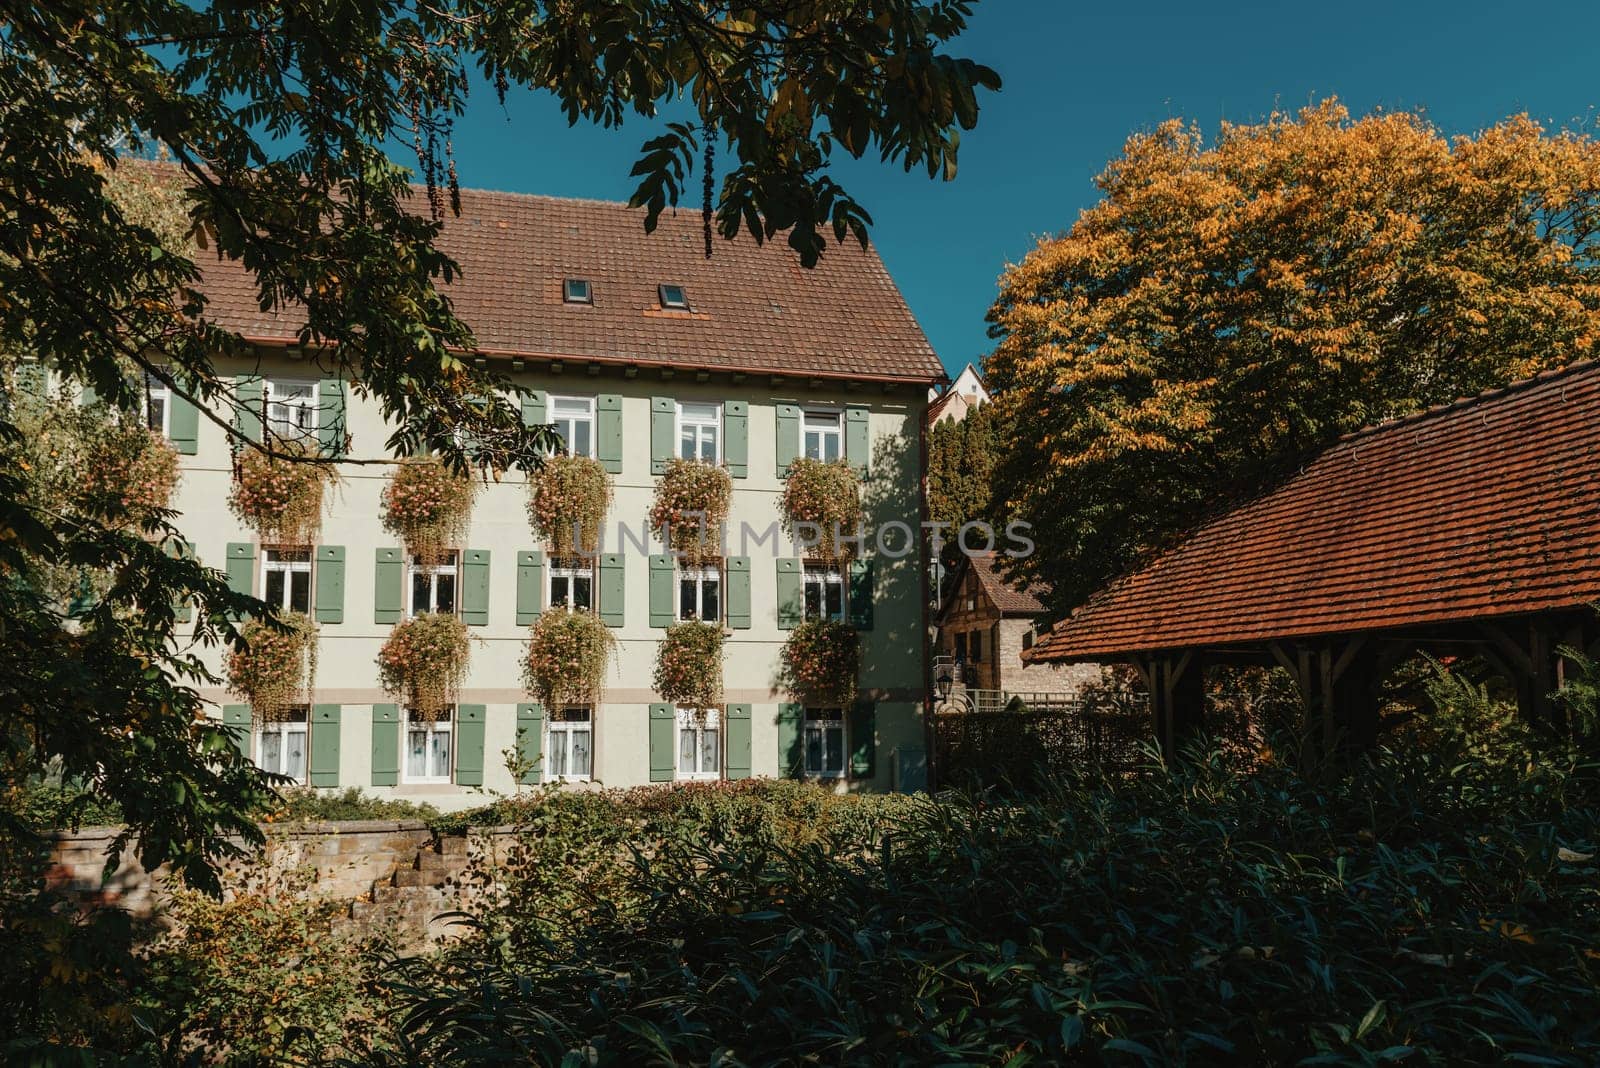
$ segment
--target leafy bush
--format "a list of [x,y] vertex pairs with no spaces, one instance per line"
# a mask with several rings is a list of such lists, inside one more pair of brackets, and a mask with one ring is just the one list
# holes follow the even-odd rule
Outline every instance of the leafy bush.
[[725,467],[701,461],[676,458],[669,462],[658,483],[649,516],[650,528],[659,533],[670,551],[680,554],[687,563],[697,565],[719,556],[723,525],[727,518],[732,492],[731,476]]
[[666,792],[662,811],[563,794],[533,804],[501,905],[480,918],[474,933],[436,959],[396,963],[391,975],[413,1060],[437,1062],[602,1063],[1272,1063],[1530,1063],[1588,1065],[1600,1057],[1600,910],[1595,909],[1600,770],[1562,758],[1473,759],[1458,748],[1383,750],[1335,782],[1310,783],[1279,763],[1242,774],[1218,753],[1197,752],[1183,767],[1111,779],[1071,775],[1031,799],[998,805],[982,794],[904,799],[837,818],[850,802],[816,800],[826,818],[793,819],[818,793]]
[[464,622],[457,616],[447,613],[422,613],[397,623],[379,653],[378,662],[381,683],[385,691],[424,715],[430,715],[454,703],[467,670],[471,639]]
[[397,465],[381,496],[383,527],[401,538],[407,552],[429,561],[459,546],[465,537],[477,486],[471,477],[454,474],[435,459],[408,460]]
[[860,655],[859,636],[853,628],[842,622],[825,620],[808,620],[795,627],[786,640],[781,653],[781,673],[784,686],[811,704],[845,707],[855,700]]
[[675,705],[699,709],[713,709],[722,703],[723,651],[723,632],[720,624],[685,619],[669,627],[659,645],[653,683],[656,692],[666,701]]
[[605,517],[612,499],[612,479],[601,462],[591,457],[564,454],[547,458],[540,469],[528,476],[528,517],[534,533],[546,542],[551,551],[559,555],[597,552]]
[[529,630],[529,640],[524,662],[523,681],[525,689],[549,708],[597,702],[602,692],[606,670],[616,643],[607,627],[594,612],[552,610],[541,613]]
[[292,789],[280,791],[280,801],[267,815],[270,822],[312,821],[323,822],[368,820],[432,820],[439,816],[438,810],[431,805],[392,798],[381,798],[365,794],[359,787],[350,787],[338,793],[325,793],[309,788]]
[[808,458],[800,458],[791,463],[780,502],[780,509],[786,533],[796,541],[815,544],[805,555],[842,561],[852,555],[856,544],[842,538],[856,535],[863,521],[859,476],[851,465],[843,460],[829,462]]

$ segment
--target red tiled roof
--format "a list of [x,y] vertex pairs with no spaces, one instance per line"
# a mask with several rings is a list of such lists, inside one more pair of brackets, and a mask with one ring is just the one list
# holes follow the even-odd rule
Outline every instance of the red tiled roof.
[[1382,629],[1578,607],[1600,599],[1600,363],[1584,362],[1501,390],[1347,436],[1326,450],[1282,486],[1203,526],[1185,542],[1102,589],[1024,655],[1033,660],[1109,659],[1122,654]]
[[[995,554],[991,552],[964,555],[959,574],[951,577],[952,589],[958,589],[968,569],[974,575],[990,601],[1003,616],[1037,616],[1045,611],[1041,598],[1048,594],[1049,587],[1041,583],[1032,583],[1020,588],[1012,584],[997,568]],[[953,595],[946,603],[946,613],[959,599]]]
[[[462,267],[461,279],[444,288],[486,354],[671,365],[686,368],[933,382],[944,377],[943,367],[874,250],[852,243],[830,244],[816,268],[804,269],[781,235],[759,247],[745,232],[734,242],[716,238],[712,259],[706,260],[700,212],[664,213],[654,234],[643,231],[644,212],[623,204],[463,189],[460,216],[448,215],[438,244]],[[252,280],[239,266],[200,257],[204,290],[216,323],[256,341],[292,340],[302,319],[291,312],[261,312]],[[662,311],[657,286],[664,283],[684,286],[692,311]],[[593,305],[565,304],[562,289],[565,278],[585,278],[592,284]],[[416,210],[426,209],[419,189]]]

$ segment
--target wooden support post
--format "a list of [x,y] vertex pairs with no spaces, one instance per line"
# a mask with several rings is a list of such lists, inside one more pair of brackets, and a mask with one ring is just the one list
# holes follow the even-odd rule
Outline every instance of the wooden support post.
[[1200,729],[1204,721],[1204,690],[1203,671],[1199,660],[1191,650],[1183,653],[1160,655],[1136,661],[1135,665],[1149,689],[1153,732],[1164,756],[1170,761],[1178,755],[1182,742]]

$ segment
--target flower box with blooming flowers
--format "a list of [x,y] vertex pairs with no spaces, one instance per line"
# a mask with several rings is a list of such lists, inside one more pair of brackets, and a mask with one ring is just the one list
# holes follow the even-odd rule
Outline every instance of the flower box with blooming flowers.
[[594,612],[550,610],[542,613],[531,627],[523,668],[523,679],[525,690],[550,709],[598,703],[603,687],[605,673],[616,644],[611,632]]
[[717,707],[722,703],[723,657],[724,632],[719,624],[685,619],[669,627],[659,646],[653,681],[656,692],[666,701],[678,706],[703,710]]
[[[246,449],[236,462],[234,483],[229,498],[230,508],[237,517],[257,531],[262,541],[293,545],[306,545],[314,542],[320,530],[323,507],[324,487],[337,480],[333,464],[270,454],[256,449]],[[291,442],[279,451],[307,456],[310,450]]]
[[785,687],[808,704],[829,707],[844,707],[855,701],[860,660],[859,635],[845,623],[829,620],[809,620],[795,627],[784,644],[781,655],[782,680]]
[[612,479],[599,460],[589,457],[563,454],[545,458],[542,468],[529,475],[528,517],[533,531],[557,554],[578,553],[592,554],[597,551],[602,527],[612,498]]
[[469,476],[453,474],[435,459],[406,460],[397,465],[381,496],[383,527],[400,538],[408,553],[429,560],[438,558],[464,541],[476,491],[476,482]]
[[318,626],[302,613],[284,612],[277,617],[277,625],[262,619],[250,619],[240,629],[242,644],[229,652],[226,659],[226,674],[229,689],[249,703],[257,721],[265,721],[290,706],[311,703],[317,664]]
[[85,461],[77,466],[80,481],[73,487],[78,507],[109,520],[138,524],[168,507],[180,476],[179,455],[169,442],[141,425],[129,422],[111,422],[88,431],[84,439]]
[[396,624],[377,656],[380,680],[384,690],[423,717],[429,717],[455,704],[467,672],[471,640],[465,624],[458,616],[444,613],[422,613]]
[[728,514],[732,491],[731,477],[726,468],[708,462],[680,459],[671,460],[658,483],[649,516],[650,527],[660,535],[670,551],[679,554],[686,563],[696,566],[720,556],[723,530]]
[[851,465],[843,460],[830,462],[801,457],[790,465],[780,503],[785,532],[793,539],[810,541],[816,538],[817,544],[806,552],[807,556],[832,560],[844,560],[852,555],[857,545],[842,538],[857,535],[863,521],[859,476]]

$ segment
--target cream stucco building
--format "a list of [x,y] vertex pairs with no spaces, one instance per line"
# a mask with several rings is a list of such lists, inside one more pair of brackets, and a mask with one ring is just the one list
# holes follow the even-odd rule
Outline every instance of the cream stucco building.
[[[226,507],[233,470],[228,434],[181,399],[157,394],[154,419],[183,452],[183,477],[174,503],[194,553],[241,589],[309,612],[321,625],[315,695],[302,716],[264,724],[220,686],[203,692],[225,718],[246,730],[252,759],[320,787],[350,787],[452,807],[475,802],[479,790],[515,790],[506,752],[538,762],[526,778],[624,786],[698,778],[809,775],[855,790],[918,786],[924,778],[924,591],[916,530],[922,514],[922,437],[929,386],[943,370],[875,254],[850,246],[832,247],[816,270],[802,270],[784,244],[724,243],[706,260],[696,219],[669,216],[647,237],[637,212],[615,204],[464,191],[462,216],[448,218],[441,243],[464,268],[449,292],[493,365],[533,392],[523,401],[526,422],[556,422],[572,448],[598,457],[612,473],[616,493],[601,557],[574,570],[560,568],[530,530],[521,475],[480,487],[467,536],[440,571],[415,569],[379,517],[386,466],[342,463],[315,546],[263,545]],[[294,344],[295,323],[259,312],[244,279],[212,269],[205,282],[213,315],[256,345],[253,357],[222,368],[263,419],[321,434],[346,429],[352,457],[382,457],[389,432],[377,409]],[[871,532],[866,558],[839,574],[811,561],[776,531],[785,465],[804,454],[846,458],[860,469]],[[375,657],[396,621],[423,609],[460,612],[475,640],[461,701],[447,718],[416,724],[379,684]],[[569,599],[600,613],[619,643],[602,702],[591,708],[546,711],[520,685],[527,630],[537,613]],[[645,518],[664,459],[690,453],[728,465],[734,484],[726,554],[717,567],[686,574],[646,532]],[[778,684],[779,649],[796,620],[821,612],[848,618],[861,633],[861,701],[851,709],[806,709]],[[724,706],[709,718],[681,715],[650,688],[663,630],[690,602],[725,622]],[[220,675],[221,650],[201,651]]]

